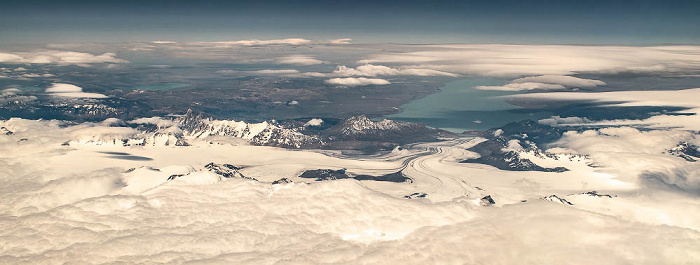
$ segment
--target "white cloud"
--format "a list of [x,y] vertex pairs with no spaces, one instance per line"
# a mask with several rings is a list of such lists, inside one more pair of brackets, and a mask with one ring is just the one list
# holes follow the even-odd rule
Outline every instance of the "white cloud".
[[26,59],[16,54],[4,53],[0,53],[0,63],[24,63],[22,62]]
[[534,76],[521,78],[513,80],[511,83],[527,83],[531,82],[553,84],[557,84],[562,85],[568,87],[594,87],[604,85],[606,85],[606,83],[602,81],[590,79],[587,79],[569,76],[555,75],[544,75],[540,76]]
[[554,145],[574,150],[580,153],[590,155],[594,162],[605,167],[607,172],[612,173],[622,181],[632,182],[642,186],[656,183],[647,183],[649,174],[656,174],[653,180],[688,191],[697,192],[700,188],[700,164],[688,162],[681,158],[670,155],[666,151],[674,147],[681,141],[693,143],[699,143],[691,132],[679,130],[662,130],[642,131],[629,127],[611,127],[595,130],[590,130],[582,132],[569,131]]
[[322,64],[326,62],[313,58],[315,57],[303,55],[290,55],[292,56],[288,56],[280,57],[275,59],[274,62],[278,64],[286,64],[307,65],[311,65]]
[[16,94],[21,92],[21,90],[16,88],[8,88],[6,89],[0,90],[0,96],[11,96],[16,95]]
[[356,78],[349,77],[347,78],[334,78],[324,81],[329,84],[348,86],[356,86],[377,85],[387,85],[391,83],[384,79],[371,79],[362,77]]
[[303,126],[321,126],[324,121],[322,119],[316,118],[314,118],[310,120]]
[[298,75],[301,77],[328,77],[332,75],[327,73],[313,72],[305,72]]
[[342,39],[337,39],[329,40],[328,43],[331,44],[337,44],[335,45],[342,44],[350,44],[350,41],[353,39],[347,38],[340,38]]
[[22,90],[15,88],[9,88],[1,90],[0,91],[0,103],[5,104],[12,102],[12,103],[19,102],[28,102],[32,101],[37,100],[37,97],[32,95],[27,96],[23,95],[20,95],[24,92]]
[[15,53],[13,54],[7,53],[0,53],[0,63],[16,63],[39,64],[75,65],[86,66],[90,64],[109,63],[125,63],[129,61],[117,58],[115,53],[104,53],[100,55],[95,55],[88,53],[67,51],[49,50],[44,51],[28,52]]
[[672,106],[690,108],[681,112],[694,115],[658,115],[642,120],[619,120],[595,122],[589,124],[594,125],[600,124],[605,125],[642,124],[654,128],[666,128],[670,127],[683,128],[690,130],[700,130],[700,101],[696,100],[700,97],[700,87],[695,89],[656,91],[622,91],[590,93],[563,92],[545,93],[534,93],[514,95],[508,97],[515,99],[540,100],[544,99],[551,100],[568,100],[595,101],[603,103],[610,103],[606,106]]
[[339,76],[369,76],[373,77],[383,75],[404,75],[427,76],[445,76],[456,77],[457,75],[450,73],[429,69],[415,69],[411,68],[403,69],[397,69],[385,66],[379,65],[366,64],[355,68],[351,68],[346,66],[340,66],[332,73]]
[[62,97],[77,98],[108,98],[105,95],[97,93],[91,93],[83,92],[81,87],[75,85],[63,83],[54,83],[44,91],[50,95]]
[[165,128],[173,126],[177,124],[177,123],[170,119],[164,119],[161,117],[154,116],[156,117],[134,119],[128,123],[141,124],[151,124],[156,125],[161,128]]
[[485,90],[511,91],[535,90],[552,90],[565,89],[564,85],[554,84],[548,84],[542,83],[529,82],[525,83],[511,83],[501,86],[475,86],[476,89]]
[[58,83],[54,83],[53,85],[45,90],[45,92],[50,93],[67,93],[78,92],[82,92],[82,88],[71,84]]
[[551,118],[543,119],[539,120],[538,123],[551,126],[570,125],[578,125],[590,123],[593,122],[589,119],[584,117],[583,118],[579,117],[568,117],[552,116]]
[[[349,44],[352,39],[348,38],[333,39],[326,41],[317,41],[301,38],[285,38],[287,39],[282,39],[260,40],[256,39],[244,40],[231,41],[215,42],[198,42],[196,43],[203,44],[207,43],[233,45],[250,46],[280,45],[300,45],[323,44],[337,44],[335,45]],[[167,42],[170,43],[175,43],[173,42]]]
[[[286,39],[259,40],[255,39],[247,40],[232,41],[218,42],[211,42],[209,43],[220,44],[234,45],[251,46],[276,45],[302,45],[311,44],[314,42],[308,39],[298,38],[288,38]],[[201,43],[207,43],[205,42],[198,42]]]
[[459,44],[455,45],[428,45],[412,47],[415,51],[388,53],[378,53],[358,62],[361,63],[383,63],[406,64],[416,68],[425,68],[467,75],[473,75],[503,77],[511,77],[541,75],[569,75],[579,73],[618,73],[622,72],[643,73],[674,73],[697,72],[700,68],[700,46],[633,47],[623,46],[578,46],[556,45],[511,45],[489,44]]

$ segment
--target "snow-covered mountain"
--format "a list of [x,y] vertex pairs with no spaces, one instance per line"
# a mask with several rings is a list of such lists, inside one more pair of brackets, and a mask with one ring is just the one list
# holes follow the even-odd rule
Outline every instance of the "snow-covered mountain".
[[317,148],[325,144],[320,137],[312,135],[307,135],[303,133],[304,127],[286,128],[273,121],[271,122],[266,121],[259,123],[248,123],[240,121],[226,120],[214,120],[210,118],[204,118],[200,115],[195,115],[190,109],[182,118],[177,119],[178,127],[182,129],[184,135],[190,138],[205,138],[209,136],[230,136],[244,139],[256,145],[275,146],[289,148]]
[[434,135],[435,131],[426,127],[421,124],[404,122],[399,122],[385,119],[380,121],[373,121],[364,115],[360,115],[349,118],[329,129],[325,132],[328,137],[332,139],[343,140],[383,141],[393,140],[397,141],[420,138],[429,135]]
[[[77,144],[97,145],[150,146],[187,146],[189,141],[196,139],[202,139],[212,136],[225,136],[243,139],[254,145],[272,146],[296,149],[329,147],[328,143],[336,141],[371,141],[387,143],[391,145],[408,142],[434,139],[440,132],[419,124],[386,120],[375,122],[364,116],[351,117],[325,130],[309,130],[307,126],[283,125],[275,121],[265,121],[257,123],[229,120],[218,120],[206,118],[189,110],[185,115],[168,117],[168,118],[155,117],[138,119],[125,123],[118,120],[106,120],[100,125],[112,127],[109,133],[100,133],[97,126],[89,128],[92,133],[81,134],[66,142],[66,145]],[[116,134],[113,127],[121,127]]]
[[700,157],[700,148],[694,144],[683,141],[668,151],[669,154],[680,157],[684,159],[689,162],[696,162]]
[[[513,123],[507,125],[500,129],[488,131],[488,133],[483,135],[487,140],[469,149],[477,153],[481,157],[464,160],[463,163],[478,163],[487,164],[503,170],[524,171],[563,172],[569,169],[562,167],[547,168],[536,164],[530,159],[521,157],[521,153],[529,153],[538,158],[545,158],[558,159],[556,157],[539,148],[536,141],[544,139],[556,139],[562,135],[559,129],[549,126],[537,124],[529,120]],[[512,128],[519,128],[517,131]]]

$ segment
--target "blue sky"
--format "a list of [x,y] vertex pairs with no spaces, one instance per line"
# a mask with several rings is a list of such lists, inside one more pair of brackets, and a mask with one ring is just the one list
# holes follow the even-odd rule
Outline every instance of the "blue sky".
[[356,42],[444,43],[510,43],[650,45],[657,44],[700,44],[700,1],[521,1],[513,0],[475,1],[292,1],[40,1],[9,1],[0,11],[0,33],[3,44],[94,41],[98,42],[167,40],[185,41],[192,40],[268,39],[273,38],[300,37],[315,39],[352,37]]

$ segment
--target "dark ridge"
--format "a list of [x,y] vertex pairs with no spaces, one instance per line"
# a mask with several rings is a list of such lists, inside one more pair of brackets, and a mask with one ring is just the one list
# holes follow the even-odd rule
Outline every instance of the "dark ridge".
[[413,193],[409,195],[404,196],[404,198],[408,199],[423,198],[424,198],[428,195],[425,193],[421,193],[415,192],[417,193]]
[[287,178],[281,178],[281,179],[273,181],[272,184],[272,185],[285,184],[289,183],[293,183],[293,181]]
[[360,181],[365,180],[382,181],[389,182],[394,182],[398,183],[407,182],[413,183],[413,179],[410,178],[406,176],[401,172],[403,171],[398,171],[398,172],[387,174],[380,176],[362,175],[358,175],[353,178]]
[[207,169],[225,178],[241,178],[246,179],[253,180],[257,181],[257,179],[251,177],[247,177],[238,171],[243,168],[229,164],[217,164],[212,162],[204,166]]
[[317,181],[333,180],[342,179],[353,179],[361,181],[369,180],[374,181],[394,182],[397,183],[408,182],[412,183],[414,181],[412,179],[406,176],[400,171],[393,173],[382,175],[380,176],[362,175],[351,176],[347,174],[346,169],[335,170],[329,169],[319,169],[315,170],[306,170],[298,177],[303,178],[315,179]]
[[595,197],[606,197],[610,198],[617,197],[616,195],[602,194],[600,194],[596,191],[588,191],[590,192],[580,193],[583,195],[587,195]]
[[496,203],[490,195],[488,195],[480,199],[480,205],[485,206],[490,206],[495,204]]
[[696,162],[700,156],[700,152],[698,146],[687,142],[683,141],[678,143],[675,147],[667,151],[669,154],[680,157],[684,159],[689,162]]
[[521,159],[518,153],[513,151],[509,151],[507,152],[493,152],[486,156],[484,156],[474,159],[469,159],[461,161],[461,163],[476,163],[490,165],[502,170],[519,171],[530,171],[553,172],[557,172],[557,173],[569,171],[567,168],[563,167],[546,168],[537,165],[528,159]]
[[561,198],[556,195],[551,195],[541,198],[544,200],[550,200],[552,201],[559,202],[566,205],[573,205],[572,203],[563,198]]
[[490,165],[502,170],[519,171],[563,172],[570,171],[564,167],[547,168],[539,166],[530,160],[521,158],[518,152],[512,151],[504,151],[508,146],[509,141],[513,140],[517,140],[520,145],[527,150],[535,152],[535,154],[544,157],[550,155],[538,148],[537,144],[544,144],[558,140],[563,135],[563,130],[547,125],[543,125],[531,120],[526,120],[517,122],[510,123],[498,129],[493,129],[478,135],[488,139],[476,145],[468,150],[478,153],[480,157],[461,161],[461,163],[476,163]]
[[315,170],[306,170],[298,177],[303,178],[312,178],[318,181],[344,179],[350,178],[346,173],[346,169],[335,170],[329,169],[319,169]]

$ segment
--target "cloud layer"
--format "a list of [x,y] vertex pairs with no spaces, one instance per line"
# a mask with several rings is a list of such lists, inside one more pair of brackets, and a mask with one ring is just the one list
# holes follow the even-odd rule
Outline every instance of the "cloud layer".
[[511,77],[545,75],[568,75],[580,73],[597,73],[601,74],[624,73],[679,73],[691,71],[696,72],[700,69],[700,47],[696,46],[636,47],[612,46],[577,46],[555,45],[511,45],[489,44],[462,44],[457,45],[428,45],[417,47],[418,51],[412,51],[392,53],[383,53],[372,55],[367,59],[360,60],[359,63],[389,63],[407,65],[459,74],[501,77]]
[[83,92],[81,87],[75,85],[63,83],[53,83],[50,87],[46,88],[45,92],[50,95],[54,96],[72,98],[108,98],[105,95],[97,93],[91,93]]
[[501,86],[476,86],[475,89],[488,90],[513,91],[536,90],[561,90],[567,88],[590,88],[605,85],[607,83],[597,80],[580,78],[571,76],[553,75],[544,75],[540,76],[535,76],[519,78],[512,81],[508,84]]
[[381,65],[364,64],[355,68],[351,68],[346,66],[339,66],[332,74],[340,76],[367,76],[372,77],[385,75],[386,76],[406,75],[421,76],[443,76],[456,77],[457,75],[450,73],[429,69],[415,69],[411,68],[403,69],[397,69]]
[[46,64],[69,65],[79,65],[84,66],[92,64],[107,63],[125,63],[129,61],[117,58],[115,53],[104,53],[100,55],[94,55],[89,53],[66,51],[49,50],[45,51],[12,53],[0,53],[0,63],[25,64]]
[[696,100],[700,97],[700,88],[691,89],[668,91],[624,91],[589,93],[563,92],[549,93],[534,93],[509,96],[512,99],[569,101],[573,100],[584,101],[594,101],[604,103],[609,103],[608,106],[673,106],[687,108],[689,109],[681,111],[687,115],[676,115],[672,114],[658,115],[642,120],[622,120],[604,121],[589,123],[589,125],[646,125],[653,128],[682,128],[690,130],[700,131],[700,101]]
[[277,58],[273,61],[278,64],[286,64],[307,65],[313,65],[325,63],[325,62],[314,58],[310,56],[300,55],[290,55],[292,56],[288,56]]
[[345,78],[334,78],[324,81],[329,84],[347,86],[357,86],[378,85],[387,85],[392,83],[384,79],[368,78],[360,77],[356,78],[350,77]]
[[476,86],[475,89],[486,90],[509,91],[537,90],[554,90],[565,89],[565,86],[558,84],[551,84],[532,82],[525,82],[521,83],[512,83],[501,86]]
[[[56,121],[0,120],[1,127],[14,133],[0,136],[0,181],[0,197],[6,203],[0,204],[0,264],[47,263],[188,263],[271,264],[443,264],[471,262],[483,264],[567,264],[679,264],[692,263],[698,256],[698,213],[692,210],[700,203],[695,195],[668,193],[651,185],[642,196],[608,187],[620,195],[608,198],[575,193],[578,189],[562,188],[574,184],[575,173],[505,172],[452,162],[452,159],[416,160],[422,169],[439,162],[441,174],[415,177],[423,181],[407,184],[376,185],[350,180],[304,183],[293,177],[306,168],[332,165],[357,170],[394,170],[402,165],[401,156],[417,154],[409,152],[385,159],[340,159],[308,151],[290,151],[275,148],[211,143],[214,138],[193,142],[191,147],[118,146],[61,146],[62,142],[71,139],[135,133],[131,127],[110,127],[115,121],[71,125]],[[567,134],[559,146],[596,154],[592,159],[603,162],[623,180],[645,169],[690,169],[690,163],[661,152],[675,141],[694,139],[689,132],[642,132],[629,127]],[[452,181],[477,185],[497,199],[499,206],[483,207],[474,203],[472,194],[447,194]],[[202,166],[209,162],[247,165],[241,172],[263,180],[223,179]],[[433,185],[439,188],[422,199],[408,199],[395,192],[429,188]],[[576,204],[569,206],[539,198],[556,191]],[[151,160],[123,160],[113,158],[114,154],[148,156]],[[439,146],[444,153],[464,155],[462,147]],[[282,176],[294,178],[296,183],[273,185],[269,182]],[[688,189],[697,183],[668,179]],[[159,124],[162,118],[146,118],[137,122]],[[580,177],[593,182],[595,174],[581,172]],[[442,195],[452,199],[432,201]],[[520,202],[522,195],[530,196],[526,202]]]

